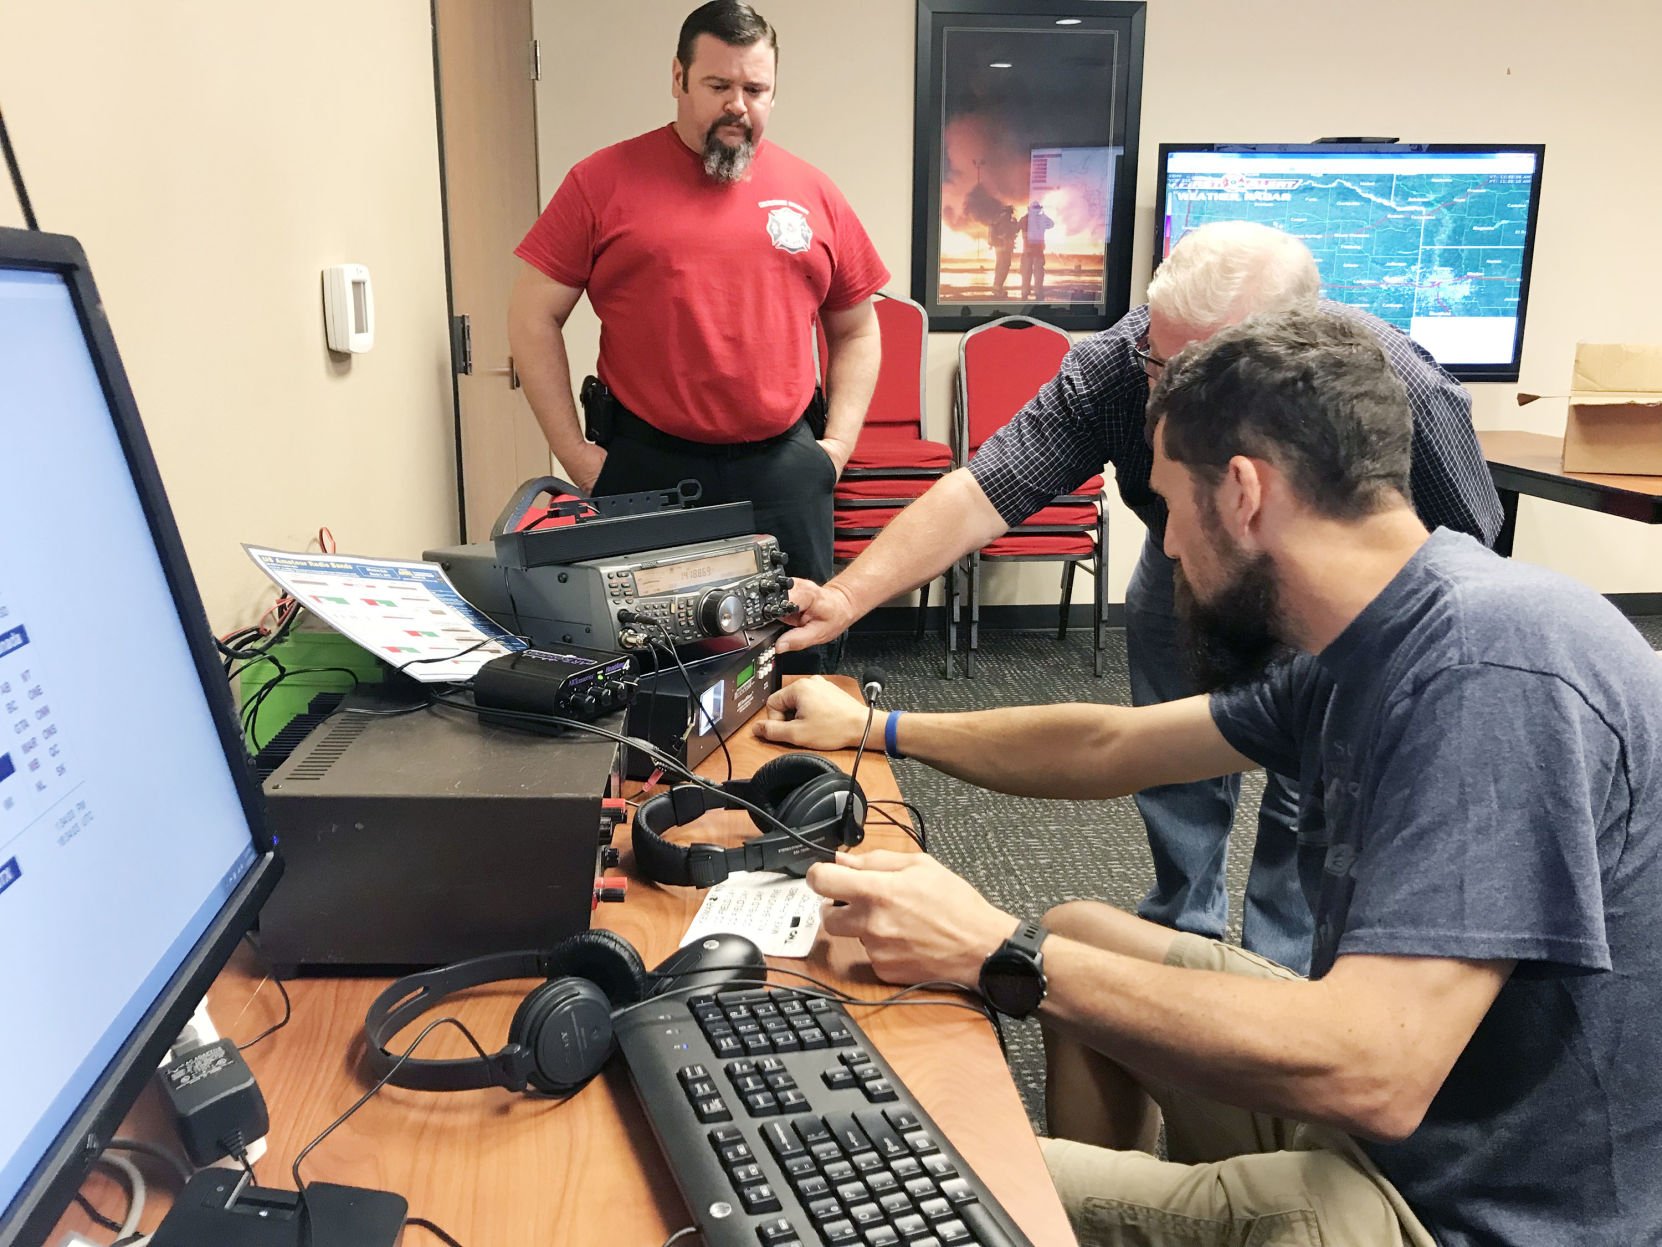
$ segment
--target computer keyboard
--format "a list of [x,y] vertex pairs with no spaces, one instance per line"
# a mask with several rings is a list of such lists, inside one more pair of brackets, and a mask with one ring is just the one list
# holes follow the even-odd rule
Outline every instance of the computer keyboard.
[[1029,1243],[917,1104],[839,1004],[786,988],[751,988],[663,998],[631,1010],[616,1018],[619,1043],[642,1104],[707,1247],[965,1247],[1015,1247]]

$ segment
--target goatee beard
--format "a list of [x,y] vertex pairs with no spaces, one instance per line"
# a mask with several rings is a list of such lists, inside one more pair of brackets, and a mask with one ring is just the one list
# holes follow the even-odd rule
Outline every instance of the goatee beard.
[[726,127],[724,123],[718,122],[707,131],[703,149],[703,169],[709,177],[724,184],[736,183],[747,174],[755,152],[752,129],[748,123],[741,123],[742,141],[731,147],[720,138],[720,131]]
[[1178,623],[1178,643],[1184,662],[1199,692],[1211,692],[1254,681],[1274,664],[1290,657],[1293,651],[1279,638],[1281,614],[1277,584],[1268,554],[1238,561],[1234,578],[1209,602],[1198,601],[1180,566],[1174,569],[1173,593]]

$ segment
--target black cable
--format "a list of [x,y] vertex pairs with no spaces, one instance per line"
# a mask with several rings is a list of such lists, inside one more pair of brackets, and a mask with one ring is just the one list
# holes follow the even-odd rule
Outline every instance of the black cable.
[[[268,977],[276,986],[282,998],[284,1009],[283,1016],[276,1022],[246,1042],[237,1046],[244,1054],[251,1048],[288,1024],[292,1016],[292,1000],[281,978],[268,967]],[[256,952],[260,951],[252,936],[252,932],[245,933],[245,939]]]
[[31,230],[38,232],[40,228],[24,183],[23,177],[4,121],[3,112],[0,112],[0,143],[13,185],[26,225]]
[[[244,708],[244,734],[248,741],[251,753],[257,754],[260,747],[257,734],[259,713],[265,702],[282,682],[297,675],[336,673],[346,675],[352,682],[352,689],[356,689],[362,683],[356,671],[343,667],[282,668],[279,675],[268,681],[258,689]],[[265,660],[280,665],[279,660],[269,657]]]
[[663,635],[663,640],[649,643],[654,653],[661,647],[675,663],[680,672],[690,699],[695,708],[692,718],[692,726],[696,728],[697,718],[702,716],[709,729],[715,736],[723,754],[726,770],[725,782],[732,782],[734,774],[733,760],[726,740],[722,735],[718,725],[714,722],[693,684],[689,670],[681,658],[677,648],[669,642],[666,629],[657,621],[637,621],[653,624]]
[[[809,838],[796,828],[789,826],[772,813],[751,802],[723,790],[719,784],[696,774],[684,761],[675,758],[648,741],[612,731],[595,724],[551,715],[494,709],[490,712],[493,717],[563,727],[598,736],[636,749],[666,772],[683,777],[685,781],[720,795],[724,807],[735,806],[750,812],[767,825],[792,838],[827,860],[833,860],[837,852]],[[432,704],[452,707],[476,715],[483,713],[475,704],[450,697],[435,695]]]
[[113,1232],[119,1232],[122,1228],[122,1222],[109,1218],[98,1210],[83,1193],[78,1191],[74,1196],[74,1200],[88,1215],[100,1227]]
[[669,1247],[683,1238],[691,1234],[699,1233],[697,1225],[691,1225],[682,1228],[669,1236],[664,1242],[663,1247]]
[[904,808],[916,822],[916,829],[901,823],[886,811],[879,808],[874,811],[890,823],[905,830],[924,852],[928,851],[925,821],[920,809],[910,802],[903,799],[874,799],[867,803],[873,807],[889,805],[898,805]]
[[305,1185],[300,1175],[300,1167],[310,1153],[385,1086],[411,1056],[420,1043],[439,1026],[449,1024],[459,1030],[474,1049],[480,1060],[488,1062],[490,1058],[471,1031],[455,1017],[446,1016],[435,1019],[422,1029],[411,1043],[382,1076],[346,1110],[298,1153],[291,1167],[291,1176],[303,1204]]
[[488,645],[498,643],[498,638],[486,637],[467,647],[449,654],[412,659],[393,667],[394,672],[402,675],[410,666],[450,661],[466,655]]
[[461,1247],[460,1243],[453,1237],[430,1220],[420,1217],[407,1217],[404,1223],[408,1226],[418,1226],[427,1230],[450,1247]]

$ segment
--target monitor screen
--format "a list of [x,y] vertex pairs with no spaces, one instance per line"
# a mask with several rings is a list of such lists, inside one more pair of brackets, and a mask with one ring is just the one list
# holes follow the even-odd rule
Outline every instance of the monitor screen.
[[1410,335],[1453,375],[1464,380],[1514,380],[1518,378],[1544,147],[1536,145],[1395,144],[1161,144],[1156,188],[1157,266],[1186,231],[1215,220],[1250,220],[1286,231],[1307,242],[1318,262],[1325,297],[1369,311]]
[[95,292],[73,241],[0,229],[0,969],[7,1022],[0,1031],[0,1244],[27,1240],[51,1225],[97,1153],[82,1141],[107,1138],[274,881],[269,843],[257,823],[227,695],[202,614]]

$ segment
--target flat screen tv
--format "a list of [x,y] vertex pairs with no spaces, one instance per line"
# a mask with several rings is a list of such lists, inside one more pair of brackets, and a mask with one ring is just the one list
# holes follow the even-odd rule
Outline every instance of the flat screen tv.
[[1156,268],[1186,231],[1215,220],[1251,220],[1290,232],[1308,244],[1319,265],[1325,297],[1364,309],[1405,331],[1460,380],[1518,380],[1544,151],[1541,144],[1424,144],[1395,142],[1288,144],[1170,143],[1159,146],[1156,186]]

